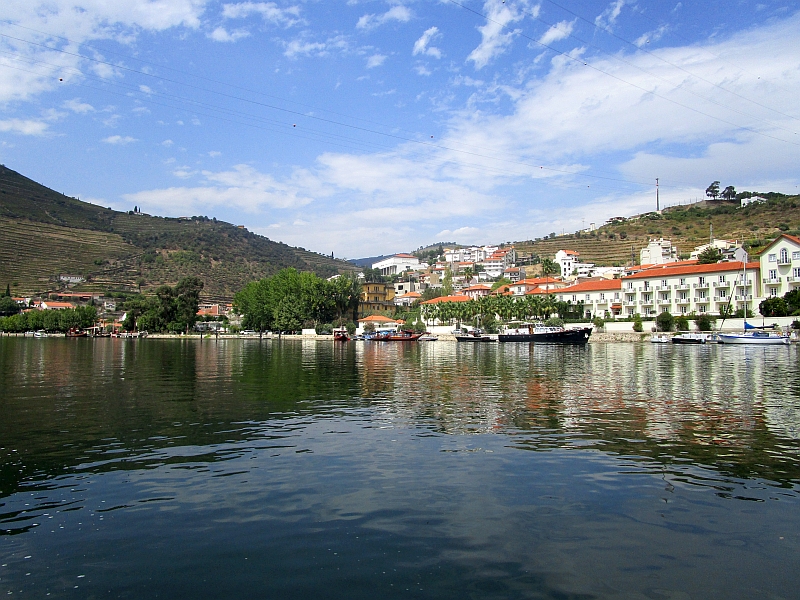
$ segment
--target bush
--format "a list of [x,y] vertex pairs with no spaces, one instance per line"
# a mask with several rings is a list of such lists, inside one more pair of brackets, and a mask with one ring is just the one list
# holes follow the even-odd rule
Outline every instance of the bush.
[[656,324],[659,330],[665,332],[672,331],[675,322],[675,318],[668,311],[664,311],[656,317]]
[[564,320],[558,317],[551,317],[545,321],[545,326],[552,327],[564,327]]
[[689,322],[686,316],[680,315],[675,320],[675,327],[677,331],[689,331]]
[[716,320],[716,317],[707,313],[702,313],[695,318],[695,322],[699,331],[711,331]]
[[597,316],[592,321],[594,326],[598,331],[602,329],[604,326],[604,321],[601,317]]
[[643,325],[641,316],[637,313],[634,317],[633,322],[633,330],[636,332],[642,332],[643,330]]

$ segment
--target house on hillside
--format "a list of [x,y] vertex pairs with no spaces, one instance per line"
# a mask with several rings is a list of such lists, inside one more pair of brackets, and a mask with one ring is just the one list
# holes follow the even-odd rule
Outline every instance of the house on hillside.
[[419,292],[413,291],[411,292],[404,293],[401,295],[396,295],[393,302],[394,302],[395,306],[402,306],[409,307],[415,302],[421,299],[422,296]]
[[377,283],[362,283],[362,293],[359,308],[361,314],[366,315],[383,312],[392,312],[394,309],[394,298],[395,294],[393,285],[381,282]]
[[661,238],[658,240],[651,240],[647,246],[640,251],[640,264],[658,265],[677,262],[678,260],[678,248],[673,245],[671,241]]
[[415,270],[428,267],[426,263],[421,263],[418,257],[410,254],[397,254],[372,264],[372,269],[379,269],[382,275],[386,276],[399,274],[409,270]]

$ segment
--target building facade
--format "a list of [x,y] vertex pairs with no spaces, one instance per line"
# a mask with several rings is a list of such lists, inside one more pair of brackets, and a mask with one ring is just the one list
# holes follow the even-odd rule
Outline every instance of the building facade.
[[783,296],[787,292],[800,286],[800,238],[791,235],[783,234],[776,239],[761,253],[759,262],[761,271],[763,295],[767,297]]

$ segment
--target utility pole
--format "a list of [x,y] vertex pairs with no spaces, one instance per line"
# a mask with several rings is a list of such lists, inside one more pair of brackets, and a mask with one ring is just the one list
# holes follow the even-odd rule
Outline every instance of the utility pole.
[[657,197],[656,195],[657,203],[657,212],[660,212],[659,192],[659,178],[656,178],[656,187]]

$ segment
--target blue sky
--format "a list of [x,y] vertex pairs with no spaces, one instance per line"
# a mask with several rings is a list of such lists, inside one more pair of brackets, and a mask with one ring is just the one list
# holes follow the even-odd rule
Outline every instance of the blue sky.
[[0,162],[54,189],[106,206],[166,216],[212,215],[277,240],[345,258],[404,251],[441,240],[480,243],[529,239],[655,208],[655,178],[659,177],[662,205],[698,198],[713,180],[742,189],[798,193],[800,154],[800,53],[797,49],[800,15],[797,2],[678,2],[502,0],[217,2],[202,0],[5,0],[0,7]]

